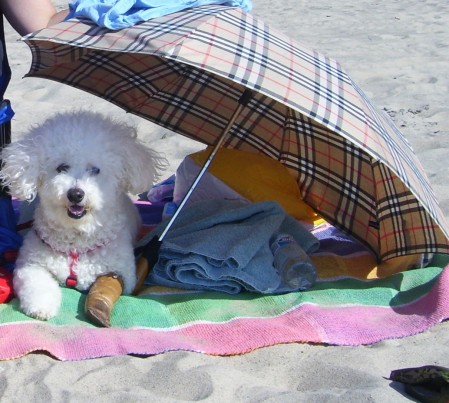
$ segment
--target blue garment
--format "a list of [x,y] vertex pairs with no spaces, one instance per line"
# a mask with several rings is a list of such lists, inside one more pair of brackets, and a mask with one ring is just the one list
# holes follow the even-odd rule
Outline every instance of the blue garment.
[[70,12],[66,19],[78,17],[86,17],[90,19],[100,26],[115,30],[126,28],[134,25],[140,22],[177,12],[185,9],[207,5],[218,4],[241,8],[246,12],[250,11],[252,7],[252,0],[73,0],[69,5]]
[[[0,12],[0,101],[3,100],[3,97],[10,80],[11,76],[11,72],[7,57],[4,34],[3,20],[3,16]],[[0,125],[7,122],[11,120],[14,114],[9,102],[3,102],[0,106]],[[0,139],[0,150],[4,145],[2,139]]]
[[[159,259],[149,275],[149,283],[181,288],[219,291],[234,294],[245,290],[267,294],[289,292],[299,289],[284,284],[279,274],[273,266],[273,255],[270,249],[270,241],[273,235],[280,233],[290,233],[306,253],[310,253],[319,247],[319,241],[297,221],[285,213],[276,202],[244,203],[240,201],[218,200],[211,200],[196,203],[184,208],[163,240],[159,252]],[[162,232],[167,223],[162,223],[156,230],[146,236],[149,240]]]
[[168,202],[173,200],[173,194],[175,182],[175,174],[165,180],[155,185],[148,191],[146,196],[149,201],[153,203],[164,202]]
[[3,20],[3,16],[0,12],[0,100],[2,100],[7,86],[10,80],[11,75],[11,71],[8,62],[6,50],[4,34]]
[[8,101],[4,101],[0,103],[0,125],[2,124],[10,121],[14,115],[14,111],[13,111],[9,102]]
[[[14,262],[5,261],[5,252],[16,251],[20,246],[22,241],[22,237],[16,233],[16,218],[12,204],[11,198],[3,193],[3,189],[1,189],[0,200],[0,265],[11,271],[14,267]],[[14,114],[8,101],[3,100],[4,94],[10,80],[11,72],[8,62],[5,43],[3,24],[3,16],[0,12],[0,102],[0,151],[10,141],[10,125],[1,126],[11,120]]]
[[4,256],[5,252],[17,251],[20,247],[22,243],[22,236],[16,232],[17,219],[16,214],[13,208],[10,196],[0,196],[0,266],[1,266],[11,271],[14,267],[14,262],[5,261]]

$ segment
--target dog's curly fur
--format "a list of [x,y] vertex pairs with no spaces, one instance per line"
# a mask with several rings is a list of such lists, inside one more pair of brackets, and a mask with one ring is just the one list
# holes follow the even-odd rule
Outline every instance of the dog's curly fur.
[[140,223],[139,215],[127,193],[136,194],[149,188],[166,164],[165,159],[138,142],[136,129],[128,124],[116,122],[100,114],[84,111],[68,113],[60,113],[31,129],[25,137],[11,144],[2,151],[3,164],[0,179],[3,184],[9,187],[10,193],[17,198],[31,200],[39,194],[39,202],[34,215],[34,229],[27,233],[14,270],[13,286],[23,312],[32,317],[46,320],[57,314],[61,303],[61,291],[58,284],[64,284],[68,276],[71,259],[78,259],[74,267],[77,277],[77,289],[86,291],[100,274],[115,273],[123,279],[125,293],[131,293],[135,287],[136,281],[133,247]]

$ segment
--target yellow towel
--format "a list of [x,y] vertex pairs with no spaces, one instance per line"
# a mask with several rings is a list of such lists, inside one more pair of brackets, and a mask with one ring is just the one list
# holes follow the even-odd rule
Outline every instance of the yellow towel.
[[[211,173],[248,200],[256,202],[261,201],[277,201],[287,213],[298,219],[305,219],[316,218],[317,214],[302,200],[297,182],[284,165],[268,156],[237,150],[224,148],[219,150],[210,164],[209,171]],[[210,154],[211,148],[209,147],[204,150],[190,155],[191,159],[200,166],[204,164]]]

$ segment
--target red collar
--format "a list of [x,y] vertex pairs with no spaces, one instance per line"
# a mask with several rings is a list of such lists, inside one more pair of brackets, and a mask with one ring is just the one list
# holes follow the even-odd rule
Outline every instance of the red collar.
[[67,287],[74,288],[77,286],[77,275],[74,269],[78,263],[79,258],[79,254],[76,249],[73,249],[69,251],[68,256],[69,269],[70,271],[65,283]]

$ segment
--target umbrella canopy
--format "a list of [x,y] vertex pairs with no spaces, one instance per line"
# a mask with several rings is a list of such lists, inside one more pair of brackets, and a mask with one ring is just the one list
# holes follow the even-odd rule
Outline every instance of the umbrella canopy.
[[369,246],[380,260],[408,254],[432,252],[449,253],[449,228],[424,172],[409,144],[387,115],[377,110],[335,61],[306,48],[240,9],[221,6],[204,6],[161,17],[117,32],[101,28],[89,21],[70,20],[25,37],[34,57],[28,76],[52,79],[97,95],[135,114],[207,145],[214,145],[226,126],[246,88],[252,90],[252,97],[242,108],[223,143],[227,147],[267,155],[283,163],[297,180],[303,199],[324,218]]

